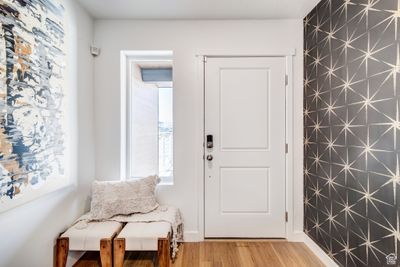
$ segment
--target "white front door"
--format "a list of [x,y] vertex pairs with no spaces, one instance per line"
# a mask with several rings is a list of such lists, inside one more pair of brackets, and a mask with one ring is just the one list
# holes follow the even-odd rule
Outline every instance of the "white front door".
[[285,230],[285,59],[281,57],[260,57],[212,58],[208,57],[205,66],[205,157],[205,237],[270,238],[286,237]]

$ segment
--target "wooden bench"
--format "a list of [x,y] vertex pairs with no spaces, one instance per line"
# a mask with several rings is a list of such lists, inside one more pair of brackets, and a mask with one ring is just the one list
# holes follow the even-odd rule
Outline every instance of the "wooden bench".
[[159,267],[170,267],[170,261],[171,227],[170,223],[164,222],[151,222],[149,223],[127,223],[120,233],[115,237],[113,242],[114,262],[114,267],[122,267],[124,261],[125,251],[157,251]]
[[118,222],[110,221],[106,221],[104,222],[89,222],[87,227],[83,229],[77,229],[74,225],[58,237],[56,244],[56,267],[65,267],[69,251],[100,251],[101,267],[112,267],[112,242],[115,236],[119,233],[122,228],[123,224]]

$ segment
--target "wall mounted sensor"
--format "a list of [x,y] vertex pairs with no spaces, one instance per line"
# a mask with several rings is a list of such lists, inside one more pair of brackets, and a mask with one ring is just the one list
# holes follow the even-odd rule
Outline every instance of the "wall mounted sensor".
[[92,56],[96,57],[100,55],[100,48],[96,47],[93,45],[90,47],[90,51],[92,55]]

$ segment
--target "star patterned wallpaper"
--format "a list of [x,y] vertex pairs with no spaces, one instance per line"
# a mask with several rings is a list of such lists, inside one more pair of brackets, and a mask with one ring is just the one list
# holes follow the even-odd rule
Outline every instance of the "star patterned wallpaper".
[[304,184],[305,233],[315,241],[327,254],[341,266],[400,266],[400,205],[400,113],[400,0],[322,0],[304,20]]

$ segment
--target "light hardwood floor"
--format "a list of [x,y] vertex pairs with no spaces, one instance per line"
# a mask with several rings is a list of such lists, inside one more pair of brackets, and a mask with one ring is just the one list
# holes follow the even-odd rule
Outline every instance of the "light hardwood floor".
[[[257,267],[293,267],[305,267],[324,266],[314,254],[302,243],[294,243],[283,241],[245,241],[238,240],[234,241],[209,241],[198,243],[186,243],[182,244],[176,260],[172,267]],[[153,267],[153,261],[156,253],[148,252],[129,252],[126,256],[124,267]],[[98,254],[94,253],[87,253],[74,267],[99,267],[99,263]]]

